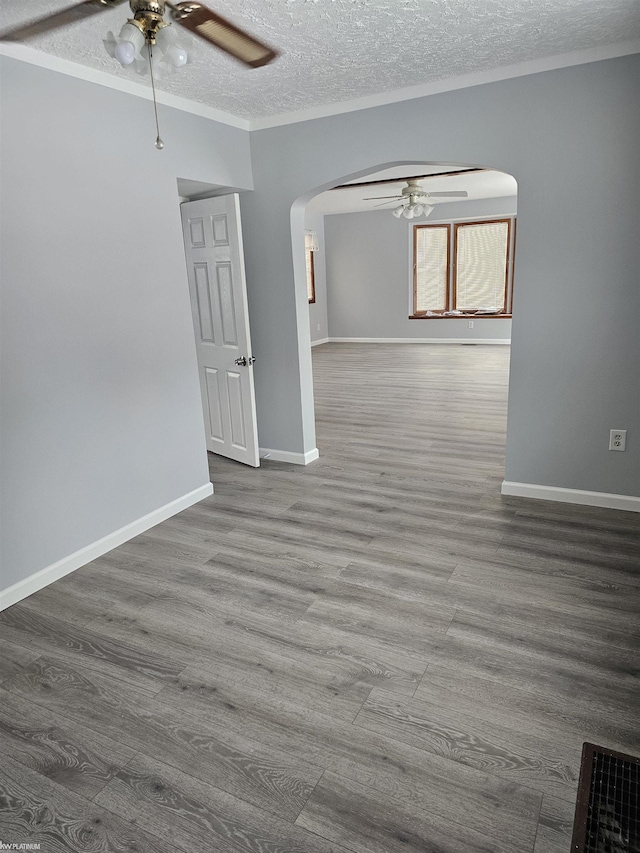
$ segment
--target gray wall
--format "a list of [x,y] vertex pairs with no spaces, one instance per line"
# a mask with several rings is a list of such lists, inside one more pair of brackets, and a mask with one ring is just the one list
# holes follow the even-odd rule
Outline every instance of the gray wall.
[[[327,268],[327,294],[330,337],[392,338],[509,340],[511,336],[511,319],[474,319],[474,329],[468,329],[468,319],[424,320],[409,320],[412,295],[412,245],[414,224],[404,219],[394,219],[388,210],[329,215],[325,217],[325,233]],[[425,224],[486,216],[510,216],[516,212],[516,198],[466,201],[442,204],[426,219],[419,221]]]
[[160,106],[161,131],[167,147],[156,151],[152,105],[147,101],[30,65],[2,58],[2,457],[2,542],[0,590],[15,583],[209,482],[176,182],[179,177],[238,187],[252,187],[248,133]]
[[[518,182],[518,258],[513,327],[507,478],[515,481],[632,495],[640,493],[639,231],[640,199],[637,141],[640,136],[640,59],[637,55],[554,71],[250,134],[163,107],[159,110],[166,150],[157,153],[150,103],[117,92],[2,57],[2,373],[1,448],[2,524],[2,589],[205,484],[208,478],[175,178],[250,189],[252,163],[256,192],[241,194],[253,343],[257,353],[256,386],[260,445],[298,453],[315,448],[309,321],[304,272],[304,206],[311,196],[340,182],[395,163],[454,162],[492,166],[512,174]],[[608,452],[608,429],[629,429],[627,453]]]
[[[257,403],[262,445],[301,452],[315,446],[310,349],[302,247],[293,254],[290,228],[304,230],[303,203],[316,193],[345,180],[394,163],[447,162],[491,166],[513,175],[518,183],[518,252],[513,325],[507,480],[630,495],[640,492],[640,394],[638,255],[639,248],[640,194],[637,149],[640,127],[637,93],[640,89],[640,56],[634,55],[430,96],[425,98],[251,133],[255,193],[245,195],[243,207],[253,333],[259,339],[263,374]],[[627,453],[608,452],[608,428],[629,428]]]

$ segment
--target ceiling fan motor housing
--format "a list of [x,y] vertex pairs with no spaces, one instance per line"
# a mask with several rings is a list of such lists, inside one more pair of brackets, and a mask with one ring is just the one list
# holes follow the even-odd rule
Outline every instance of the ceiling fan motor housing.
[[413,195],[418,196],[426,196],[425,190],[419,181],[407,181],[407,186],[402,189],[401,194],[404,196],[409,197]]
[[150,13],[159,15],[161,18],[164,14],[165,8],[165,4],[164,0],[130,0],[130,6],[134,16],[139,13]]
[[164,20],[165,5],[164,0],[130,0],[130,6],[134,16],[130,22],[139,28],[144,35],[147,42],[155,43],[155,39],[157,34],[160,29],[169,25]]

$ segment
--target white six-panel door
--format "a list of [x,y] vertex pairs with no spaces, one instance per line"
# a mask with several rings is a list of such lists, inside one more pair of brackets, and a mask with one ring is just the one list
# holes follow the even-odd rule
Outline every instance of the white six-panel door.
[[259,466],[259,459],[251,346],[249,327],[239,204],[239,197],[235,194],[181,204],[181,209],[190,294],[195,335],[208,450],[255,467]]

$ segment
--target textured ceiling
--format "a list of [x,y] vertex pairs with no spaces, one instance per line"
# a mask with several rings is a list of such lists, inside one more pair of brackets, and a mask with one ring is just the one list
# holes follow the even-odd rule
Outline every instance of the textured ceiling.
[[[640,39],[640,0],[241,0],[208,0],[211,7],[279,49],[282,55],[270,66],[248,71],[231,59],[197,39],[191,64],[159,82],[159,89],[250,120],[337,103],[467,74],[490,71],[501,67],[585,49]],[[118,32],[129,13],[126,5],[67,28],[29,41],[29,47],[115,75],[141,81],[134,71],[122,68],[106,54],[101,41],[109,29]],[[3,0],[0,20],[3,29],[70,5],[70,0]]]

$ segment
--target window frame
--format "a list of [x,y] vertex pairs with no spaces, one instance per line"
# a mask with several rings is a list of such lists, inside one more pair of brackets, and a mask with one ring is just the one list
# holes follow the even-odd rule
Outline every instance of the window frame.
[[413,232],[413,316],[418,317],[426,315],[426,310],[418,312],[416,308],[418,292],[418,269],[417,260],[418,238],[419,232],[425,229],[446,229],[447,234],[446,251],[446,257],[445,306],[444,311],[450,310],[451,290],[450,284],[451,278],[451,230],[450,223],[429,223],[429,224],[414,225]]
[[315,281],[314,253],[312,249],[305,247],[306,277],[308,301],[309,304],[315,304],[316,300]]
[[[412,309],[413,313],[409,315],[409,319],[419,319],[428,320],[477,318],[478,319],[511,319],[514,281],[514,266],[517,220],[516,215],[489,219],[460,220],[455,222],[441,223],[413,224],[413,300]],[[495,314],[477,313],[473,310],[457,315],[444,313],[456,309],[457,295],[457,273],[458,229],[465,226],[489,224],[507,222],[505,282],[504,297],[501,313]],[[444,227],[448,228],[447,253],[447,279],[446,308],[442,311],[434,311],[427,316],[428,309],[421,311],[416,311],[417,285],[417,250],[418,230],[431,227]]]

